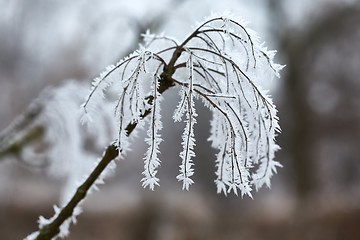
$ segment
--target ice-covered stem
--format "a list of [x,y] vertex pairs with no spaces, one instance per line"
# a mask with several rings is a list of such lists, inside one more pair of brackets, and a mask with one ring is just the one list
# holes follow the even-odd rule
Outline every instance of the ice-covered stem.
[[71,217],[75,208],[86,196],[89,190],[94,184],[97,179],[109,164],[112,161],[119,155],[119,151],[116,146],[110,145],[106,150],[104,155],[99,163],[84,182],[80,185],[75,193],[71,199],[64,208],[63,207],[58,216],[51,223],[46,225],[40,229],[38,236],[34,239],[39,240],[50,240],[58,234],[60,230],[60,226],[69,218]]

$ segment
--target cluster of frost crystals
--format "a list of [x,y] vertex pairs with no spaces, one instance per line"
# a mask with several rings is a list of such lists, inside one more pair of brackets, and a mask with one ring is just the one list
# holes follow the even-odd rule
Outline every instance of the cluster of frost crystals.
[[194,173],[194,169],[192,168],[193,164],[192,158],[196,156],[194,150],[195,144],[194,125],[197,123],[196,118],[197,115],[195,107],[194,90],[193,82],[194,78],[194,69],[193,56],[190,54],[186,64],[189,72],[188,85],[188,89],[181,89],[180,93],[181,95],[181,99],[175,112],[173,117],[175,121],[180,121],[183,114],[186,112],[186,125],[182,137],[182,141],[183,151],[179,153],[182,160],[180,167],[180,173],[177,177],[178,180],[183,182],[183,189],[189,190],[189,186],[195,182],[190,178]]
[[280,130],[278,123],[277,111],[269,95],[260,87],[263,82],[270,81],[275,76],[279,77],[279,71],[284,67],[273,62],[274,52],[266,49],[255,32],[247,27],[247,23],[233,16],[213,15],[198,26],[182,43],[169,37],[147,33],[143,34],[146,43],[137,51],[108,69],[94,80],[93,87],[82,108],[85,114],[83,119],[92,119],[108,94],[113,97],[114,119],[117,124],[117,145],[122,152],[129,147],[129,134],[140,125],[145,127],[145,121],[148,121],[148,136],[145,140],[149,146],[144,158],[143,186],[152,189],[160,183],[156,175],[160,162],[159,155],[161,139],[160,129],[162,129],[160,108],[164,68],[171,67],[175,72],[166,72],[173,84],[179,87],[180,101],[173,115],[175,121],[185,121],[185,128],[182,137],[182,150],[179,155],[181,160],[180,173],[176,178],[183,183],[183,189],[188,190],[193,181],[194,170],[195,142],[194,128],[197,115],[194,101],[199,98],[212,112],[210,139],[213,147],[218,150],[216,157],[216,184],[219,192],[252,196],[252,189],[258,189],[265,184],[270,187],[270,179],[280,164],[274,160],[274,154],[279,148],[274,139]]
[[[77,221],[76,216],[78,216],[81,212],[81,208],[79,207],[75,207],[73,213],[72,217],[66,220],[59,228],[59,232],[57,236],[57,237],[62,238],[64,238],[68,236],[70,232],[69,229],[71,223],[76,223]],[[55,213],[51,218],[47,219],[41,216],[40,216],[38,221],[39,227],[39,229],[41,229],[47,225],[52,223],[58,216],[60,213],[61,209],[58,207],[54,205],[53,208]],[[39,234],[40,233],[39,231],[35,231],[27,236],[24,240],[35,240]]]
[[145,140],[149,147],[145,155],[144,160],[144,169],[143,173],[144,177],[141,181],[143,182],[143,186],[145,187],[149,186],[150,190],[154,190],[155,185],[159,186],[159,180],[156,176],[158,167],[160,166],[160,160],[158,156],[159,152],[159,146],[162,140],[161,136],[159,132],[162,128],[161,116],[160,111],[160,102],[162,98],[158,91],[159,85],[159,77],[155,76],[153,79],[151,89],[154,92],[153,99],[151,116],[149,122],[150,127],[147,132],[147,137]]

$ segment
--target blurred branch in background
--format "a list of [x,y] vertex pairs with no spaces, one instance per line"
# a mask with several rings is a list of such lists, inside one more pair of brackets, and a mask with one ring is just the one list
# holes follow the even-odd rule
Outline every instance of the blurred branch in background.
[[38,126],[39,127],[34,127],[27,131],[25,133],[21,138],[17,136],[18,140],[11,140],[8,142],[2,142],[0,146],[1,146],[0,153],[0,159],[2,160],[8,155],[15,155],[16,157],[21,159],[21,153],[24,147],[30,144],[34,141],[39,140],[42,136],[44,131],[42,127]]
[[44,126],[40,126],[36,125],[36,120],[43,110],[43,105],[46,101],[42,102],[38,101],[32,104],[23,114],[18,117],[5,129],[0,133],[0,161],[6,159],[5,157],[8,155],[15,155],[17,159],[21,159],[21,153],[26,146],[42,138],[44,131]]
[[[308,27],[299,34],[293,34],[291,29],[285,32],[282,42],[284,51],[287,55],[287,74],[283,92],[284,96],[283,103],[284,109],[280,112],[283,125],[284,133],[280,138],[287,139],[288,144],[284,143],[283,150],[291,154],[293,170],[292,175],[299,202],[324,190],[324,183],[329,185],[335,182],[340,184],[344,176],[349,174],[345,168],[349,164],[355,164],[354,173],[354,184],[360,184],[360,170],[358,160],[360,140],[359,108],[355,105],[360,101],[360,92],[359,69],[355,65],[359,63],[360,57],[352,57],[352,52],[360,52],[360,37],[358,31],[360,27],[360,12],[358,8],[346,8],[333,9],[317,22]],[[348,148],[348,154],[355,154],[347,159],[343,159],[341,147],[346,144]],[[321,148],[326,145],[333,141],[334,146],[327,150],[333,153],[323,153]],[[322,173],[322,166],[329,165],[336,164],[327,169],[334,174]],[[338,191],[342,188],[349,188],[348,183],[342,186],[338,185],[333,191]],[[344,175],[337,175],[344,170]]]

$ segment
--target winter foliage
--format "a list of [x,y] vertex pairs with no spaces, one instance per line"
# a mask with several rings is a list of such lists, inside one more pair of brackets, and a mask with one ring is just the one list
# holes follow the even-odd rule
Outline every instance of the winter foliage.
[[275,141],[276,134],[280,129],[278,124],[277,111],[268,94],[261,87],[262,82],[269,81],[275,76],[279,77],[279,72],[283,66],[273,63],[274,52],[266,49],[255,32],[248,28],[246,22],[231,16],[213,16],[204,21],[182,42],[163,35],[144,34],[144,45],[124,59],[114,65],[109,67],[93,82],[91,92],[82,106],[83,122],[91,122],[97,116],[100,109],[107,105],[110,98],[114,114],[113,119],[117,127],[116,145],[122,153],[128,150],[130,144],[129,137],[132,132],[140,127],[147,127],[147,136],[145,140],[149,147],[145,154],[142,185],[152,190],[160,183],[156,175],[161,162],[159,158],[162,126],[161,119],[161,94],[169,88],[179,89],[180,100],[173,114],[174,121],[185,121],[185,126],[181,144],[183,149],[180,153],[180,172],[176,179],[183,182],[183,189],[188,190],[193,181],[195,153],[194,148],[196,144],[194,130],[197,115],[194,103],[199,100],[212,112],[210,136],[212,147],[218,150],[216,157],[216,183],[218,192],[246,195],[250,196],[253,188],[257,190],[265,184],[270,188],[270,179],[280,164],[274,160],[274,154],[279,148]]

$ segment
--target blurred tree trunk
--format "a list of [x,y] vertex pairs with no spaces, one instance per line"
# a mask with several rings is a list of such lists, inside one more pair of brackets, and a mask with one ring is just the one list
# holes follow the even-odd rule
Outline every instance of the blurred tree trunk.
[[[359,98],[358,93],[355,89],[359,86],[353,80],[354,76],[346,75],[353,60],[339,56],[334,56],[334,61],[329,64],[331,69],[324,63],[324,56],[330,52],[345,54],[339,48],[344,47],[340,44],[344,40],[354,47],[353,51],[359,51],[352,42],[351,34],[356,34],[356,26],[360,26],[360,14],[356,8],[342,8],[329,11],[317,23],[308,25],[306,30],[300,34],[292,29],[283,32],[281,52],[286,54],[286,74],[283,87],[283,100],[282,105],[283,109],[279,111],[283,132],[280,136],[280,141],[284,141],[282,147],[288,154],[291,160],[293,181],[298,199],[302,201],[320,189],[319,179],[324,178],[319,172],[319,162],[327,164],[328,159],[320,158],[321,154],[319,147],[328,140],[342,144],[343,138],[354,144],[354,136],[359,135],[357,129],[360,124],[354,124],[357,109],[345,102],[352,102],[355,98]],[[311,96],[315,84],[324,84],[332,87],[340,99],[334,108],[328,113],[316,112]],[[330,91],[321,101],[325,103],[332,98]],[[340,180],[334,175],[328,182]],[[348,161],[341,164],[349,164]],[[338,157],[339,162],[343,160]],[[334,74],[324,74],[329,72]],[[345,171],[343,167],[340,171]]]

